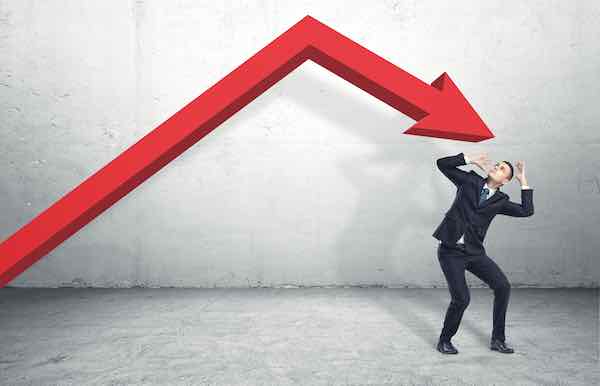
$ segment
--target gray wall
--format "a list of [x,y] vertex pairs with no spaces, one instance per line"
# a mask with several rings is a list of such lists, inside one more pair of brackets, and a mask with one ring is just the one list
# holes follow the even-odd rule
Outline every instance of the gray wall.
[[[497,137],[477,144],[401,134],[414,121],[312,62],[308,61],[12,281],[12,286],[257,286],[371,284],[424,287],[446,285],[436,257],[437,240],[430,236],[452,201],[455,189],[436,168],[434,159],[452,153],[487,150],[494,159],[525,160],[529,184],[534,188],[535,216],[528,218],[495,217],[486,239],[488,254],[502,267],[514,286],[599,286],[600,159],[599,100],[600,45],[599,2],[531,1],[395,1],[363,2],[335,1],[253,2],[231,1],[13,1],[0,1],[0,239],[5,239],[308,13],[428,83],[447,70]],[[521,200],[517,182],[503,188],[515,202]],[[467,273],[469,285],[483,285],[480,280]]]

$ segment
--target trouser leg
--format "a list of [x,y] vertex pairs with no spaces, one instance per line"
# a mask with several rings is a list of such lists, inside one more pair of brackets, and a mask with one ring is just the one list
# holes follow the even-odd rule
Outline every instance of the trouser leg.
[[439,339],[441,340],[450,341],[452,337],[456,334],[464,312],[470,301],[470,293],[465,278],[465,261],[459,256],[448,254],[438,250],[438,259],[447,282],[449,291],[451,296],[451,300],[446,312],[442,330]]
[[511,286],[506,276],[497,264],[487,255],[482,255],[481,258],[475,259],[466,264],[466,269],[478,277],[488,285],[494,292],[493,317],[493,322],[492,337],[504,341],[505,339],[505,321],[510,295]]

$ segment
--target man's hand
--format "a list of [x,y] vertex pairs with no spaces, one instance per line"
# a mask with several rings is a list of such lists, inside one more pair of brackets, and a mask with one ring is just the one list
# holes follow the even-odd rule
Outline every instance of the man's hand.
[[493,167],[493,163],[488,157],[488,152],[480,152],[478,153],[473,153],[465,154],[467,162],[476,165],[484,171],[486,175],[490,172]]
[[520,160],[518,160],[515,165],[516,167],[515,178],[519,181],[522,186],[528,186],[527,181],[525,175],[525,166],[524,161]]

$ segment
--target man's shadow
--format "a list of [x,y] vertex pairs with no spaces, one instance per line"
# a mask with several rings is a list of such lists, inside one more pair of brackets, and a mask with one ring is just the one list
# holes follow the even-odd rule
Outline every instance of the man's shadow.
[[[298,71],[289,81],[286,96],[333,124],[341,127],[356,138],[363,138],[365,143],[374,145],[375,152],[367,157],[347,159],[339,162],[339,168],[352,184],[357,195],[356,209],[335,243],[338,260],[338,276],[340,284],[360,283],[361,278],[375,275],[366,285],[387,285],[397,281],[411,282],[405,274],[398,274],[398,259],[404,259],[404,266],[414,272],[434,268],[445,282],[437,257],[437,241],[431,235],[443,215],[437,202],[444,200],[442,206],[449,206],[453,197],[442,187],[445,179],[437,170],[435,159],[447,153],[449,146],[442,146],[448,142],[461,146],[463,142],[401,134],[415,121],[401,114],[386,114],[343,90],[332,89],[327,93],[317,93],[324,85],[316,76],[304,71]],[[405,291],[367,291],[368,295],[407,328],[428,343],[435,344],[442,327],[443,319],[450,300],[447,290],[442,294],[438,291],[412,289]],[[485,343],[489,340],[488,334],[463,317],[461,327],[476,335]],[[433,314],[440,315],[437,322],[424,316]],[[409,287],[420,287],[422,283],[414,282]],[[384,175],[369,170],[384,170]],[[395,295],[407,294],[399,300]],[[421,254],[423,250],[431,251],[426,255]],[[380,280],[375,276],[382,271]],[[399,244],[402,255],[397,254]],[[414,224],[414,219],[422,220]]]

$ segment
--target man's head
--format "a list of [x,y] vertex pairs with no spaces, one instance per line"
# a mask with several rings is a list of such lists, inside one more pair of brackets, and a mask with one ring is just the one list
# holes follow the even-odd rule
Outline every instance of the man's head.
[[498,184],[503,185],[511,181],[512,179],[514,170],[512,164],[508,161],[501,161],[496,163],[492,169],[488,173],[488,179]]

